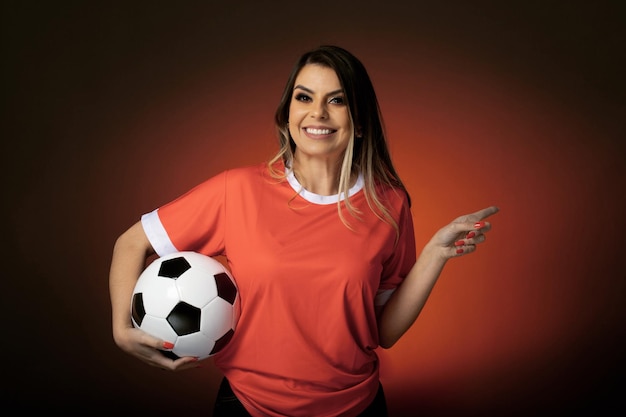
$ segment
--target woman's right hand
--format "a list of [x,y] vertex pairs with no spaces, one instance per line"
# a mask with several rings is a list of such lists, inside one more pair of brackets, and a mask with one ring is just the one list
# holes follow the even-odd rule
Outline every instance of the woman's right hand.
[[152,366],[171,371],[179,371],[198,367],[198,358],[192,357],[183,357],[177,360],[173,360],[165,356],[161,351],[170,349],[174,346],[171,342],[162,340],[152,336],[140,329],[132,327],[128,327],[116,332],[114,336],[115,343],[125,352]]

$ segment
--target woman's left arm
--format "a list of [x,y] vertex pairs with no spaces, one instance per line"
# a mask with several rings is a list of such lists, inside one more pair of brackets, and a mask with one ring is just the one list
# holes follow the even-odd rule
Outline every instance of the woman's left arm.
[[439,230],[424,247],[415,264],[403,282],[395,291],[378,315],[379,343],[381,347],[386,348],[393,346],[415,321],[425,304],[447,261],[452,258],[461,256],[474,252],[477,245],[485,241],[485,233],[491,229],[491,224],[484,219],[500,211],[496,206],[490,206],[474,213],[461,216]]

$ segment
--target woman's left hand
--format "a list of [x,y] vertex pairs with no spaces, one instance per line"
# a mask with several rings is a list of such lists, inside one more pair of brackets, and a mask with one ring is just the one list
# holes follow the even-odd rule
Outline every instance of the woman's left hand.
[[435,234],[431,240],[430,244],[441,249],[439,251],[445,259],[465,255],[474,252],[477,245],[485,241],[485,233],[491,229],[491,223],[485,221],[486,218],[498,212],[500,208],[493,206],[479,210],[473,213],[460,216],[447,225],[442,228]]

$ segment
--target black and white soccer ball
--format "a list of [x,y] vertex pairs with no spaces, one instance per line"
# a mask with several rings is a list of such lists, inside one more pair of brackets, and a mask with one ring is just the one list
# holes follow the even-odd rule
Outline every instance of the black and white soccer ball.
[[238,321],[240,306],[238,289],[235,281],[229,271],[216,259],[196,252],[186,251],[173,253],[156,259],[144,269],[137,281],[132,295],[131,310],[132,323],[135,327],[163,340],[175,344],[171,350],[163,350],[164,354],[173,359],[185,356],[193,356],[201,360],[212,356],[224,348],[232,338]]

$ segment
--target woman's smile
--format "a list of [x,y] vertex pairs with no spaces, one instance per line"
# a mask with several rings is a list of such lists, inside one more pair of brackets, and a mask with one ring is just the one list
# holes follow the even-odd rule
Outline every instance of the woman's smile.
[[306,136],[312,139],[323,139],[331,135],[337,131],[336,129],[327,128],[321,127],[307,127],[303,128],[304,133],[305,131]]

